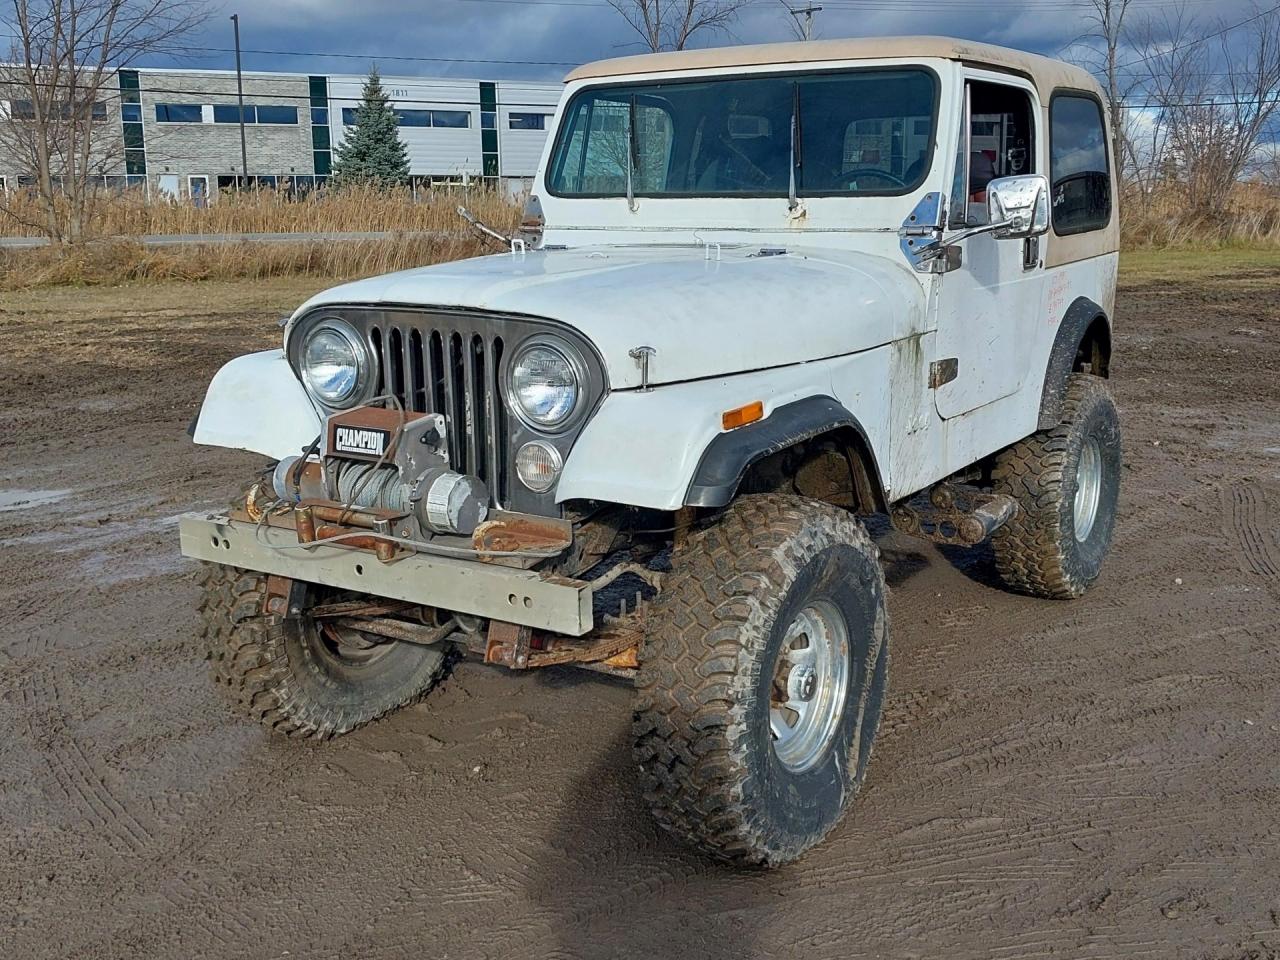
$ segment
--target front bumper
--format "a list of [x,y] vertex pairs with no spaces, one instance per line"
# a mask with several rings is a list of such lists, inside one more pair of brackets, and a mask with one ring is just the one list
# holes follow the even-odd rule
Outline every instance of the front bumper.
[[183,517],[180,522],[181,553],[188,557],[375,596],[434,607],[445,610],[577,637],[593,630],[593,600],[591,584],[563,577],[473,560],[411,554],[388,564],[380,563],[371,553],[335,545],[301,546],[294,531],[216,515]]

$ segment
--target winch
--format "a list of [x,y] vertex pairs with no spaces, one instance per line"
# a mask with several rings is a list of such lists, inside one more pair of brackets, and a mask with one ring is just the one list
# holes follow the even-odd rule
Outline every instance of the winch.
[[277,498],[294,504],[305,500],[326,500],[352,508],[386,511],[403,518],[396,526],[407,539],[427,539],[433,534],[471,535],[489,514],[489,493],[483,481],[451,470],[444,415],[406,412],[369,406],[333,414],[328,420],[318,460],[297,456],[283,458],[276,467],[271,481]]

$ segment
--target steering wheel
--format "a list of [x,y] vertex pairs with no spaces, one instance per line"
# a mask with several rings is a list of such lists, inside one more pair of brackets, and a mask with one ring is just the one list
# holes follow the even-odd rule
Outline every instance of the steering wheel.
[[839,173],[838,178],[845,183],[845,189],[857,189],[856,181],[865,177],[875,177],[888,182],[891,186],[901,189],[905,189],[907,185],[906,181],[886,171],[868,167],[866,168],[857,168]]

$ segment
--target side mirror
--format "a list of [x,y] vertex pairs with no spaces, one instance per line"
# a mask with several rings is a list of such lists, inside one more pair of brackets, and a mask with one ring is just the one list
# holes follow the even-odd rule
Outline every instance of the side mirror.
[[1047,178],[1041,175],[1026,175],[994,179],[987,185],[988,222],[992,224],[1006,224],[993,232],[997,239],[1026,239],[1040,236],[1046,233],[1049,227],[1049,184]]

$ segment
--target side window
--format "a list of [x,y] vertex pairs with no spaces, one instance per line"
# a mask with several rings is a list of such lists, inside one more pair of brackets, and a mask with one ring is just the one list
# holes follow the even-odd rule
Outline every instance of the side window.
[[952,197],[953,225],[961,226],[985,223],[987,215],[987,186],[993,179],[1036,173],[1035,112],[1031,97],[1025,90],[996,83],[972,81],[968,84],[966,103],[967,125],[963,127]]
[[1105,127],[1101,105],[1093,98],[1074,95],[1057,95],[1051,104],[1051,190],[1053,227],[1057,235],[1067,235],[1106,228],[1111,218],[1112,202]]

